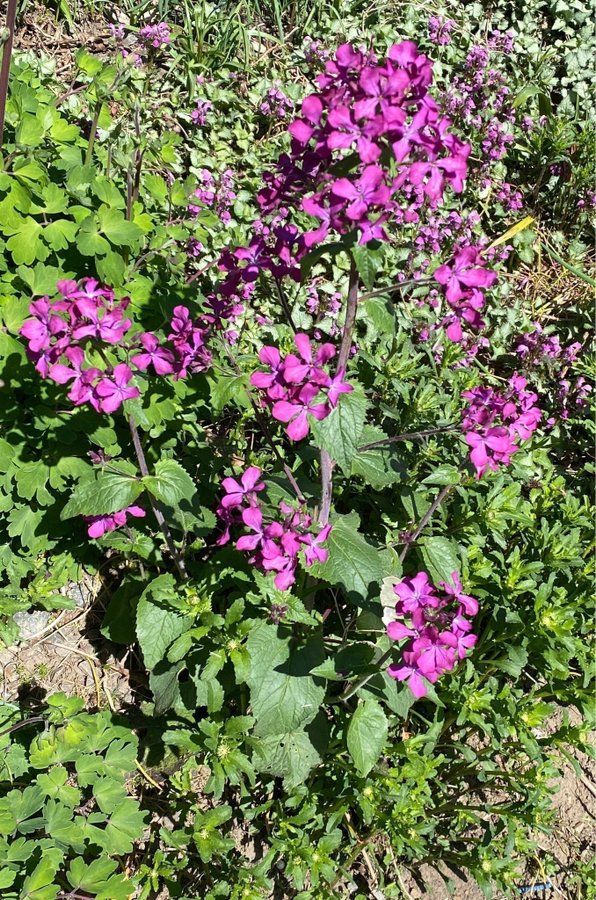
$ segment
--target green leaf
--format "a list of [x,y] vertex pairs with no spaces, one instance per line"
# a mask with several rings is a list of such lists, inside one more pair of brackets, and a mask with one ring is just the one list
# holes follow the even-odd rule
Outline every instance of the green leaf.
[[121,210],[115,208],[102,205],[98,212],[98,216],[102,232],[111,242],[117,246],[131,246],[136,243],[143,234],[142,229],[137,225],[127,220]]
[[320,762],[328,740],[328,726],[324,716],[320,713],[312,724],[306,728],[264,737],[258,743],[253,761],[256,769],[273,776],[284,778],[284,789],[289,790],[304,782],[311,771]]
[[419,544],[428,573],[436,586],[440,581],[451,582],[451,576],[454,571],[461,572],[461,558],[456,544],[447,538],[438,536],[423,538]]
[[461,474],[457,467],[447,464],[437,466],[433,473],[422,480],[421,484],[437,485],[441,485],[441,486],[460,483],[461,479]]
[[36,259],[44,261],[50,253],[41,240],[43,228],[33,217],[27,217],[21,220],[17,232],[7,242],[6,246],[11,253],[15,264],[31,265]]
[[60,890],[59,886],[53,882],[60,865],[64,853],[57,848],[51,848],[50,852],[46,849],[43,857],[30,875],[24,881],[19,900],[55,900]]
[[134,842],[142,836],[147,812],[140,810],[139,803],[134,799],[129,797],[122,801],[112,814],[103,830],[96,828],[92,828],[92,841],[98,843],[109,855],[124,855],[132,852]]
[[367,405],[367,400],[359,390],[340,396],[338,404],[326,418],[320,421],[311,420],[311,429],[318,447],[326,450],[329,454],[340,466],[346,475],[350,476],[352,460],[357,451],[358,443],[364,427]]
[[528,652],[524,647],[508,645],[507,654],[503,658],[495,660],[490,660],[490,665],[503,671],[517,679],[528,662]]
[[371,770],[381,755],[388,734],[388,724],[384,711],[375,699],[366,699],[359,704],[350,721],[346,736],[348,750],[356,767],[361,775],[366,776]]
[[43,141],[44,129],[42,124],[37,117],[30,114],[25,113],[22,118],[16,132],[16,136],[15,140],[18,145],[22,145],[30,147],[36,147]]
[[312,721],[318,713],[325,694],[324,683],[310,674],[312,669],[323,661],[324,653],[322,642],[311,640],[302,647],[292,648],[291,634],[286,630],[262,621],[252,629],[247,639],[247,647],[250,658],[250,670],[247,680],[251,694],[252,713],[256,720],[255,735],[262,737],[285,734],[299,730]]
[[58,219],[45,226],[43,233],[43,237],[47,244],[54,250],[67,249],[69,245],[75,241],[75,236],[77,232],[77,224],[71,220],[63,219]]
[[369,244],[364,245],[354,245],[351,249],[352,256],[361,281],[368,290],[372,290],[377,273],[382,265],[384,253],[382,244],[378,249],[373,250]]
[[310,570],[314,577],[320,578],[331,584],[343,584],[348,594],[357,594],[361,597],[367,597],[369,585],[374,582],[380,583],[385,574],[382,553],[367,542],[357,530],[356,523],[357,516],[343,516],[333,522],[333,527],[326,544],[329,556],[325,563],[315,563]]
[[177,461],[169,459],[162,459],[155,465],[155,475],[143,477],[143,482],[149,491],[159,500],[169,506],[175,507],[183,499],[190,500],[196,491],[196,486],[187,472]]
[[[377,489],[381,489],[406,478],[407,470],[399,458],[399,448],[394,444],[389,444],[367,450],[358,449],[352,460],[351,473],[355,476],[359,476],[368,484]],[[380,429],[365,427],[359,441],[360,447],[388,437]]]
[[99,227],[96,216],[90,215],[81,222],[77,236],[77,245],[79,252],[85,256],[104,255],[110,248],[109,243],[99,233]]
[[81,48],[75,52],[76,63],[79,68],[92,77],[98,74],[102,70],[104,63],[99,57],[93,55],[85,48]]
[[96,267],[98,274],[103,281],[113,286],[119,286],[123,284],[125,275],[126,267],[123,257],[117,252],[112,250],[108,250],[103,258],[96,260]]
[[132,504],[144,490],[142,482],[131,477],[111,472],[105,472],[97,476],[95,480],[77,485],[70,500],[61,512],[61,519],[65,519],[80,515],[102,515],[111,513],[124,509]]
[[223,375],[208,378],[211,389],[211,400],[213,411],[217,413],[221,412],[228,403],[233,402],[238,405],[247,408],[250,404],[247,391],[248,385],[248,376],[245,372],[240,375],[229,376]]
[[165,656],[168,648],[176,638],[191,627],[192,619],[168,606],[168,599],[172,597],[175,591],[175,583],[171,575],[162,575],[155,579],[144,591],[137,606],[136,623],[137,636],[146,666],[151,671]]
[[99,174],[94,180],[92,186],[93,193],[104,203],[109,206],[121,209],[125,209],[125,201],[122,195],[113,182],[108,178]]
[[82,891],[92,894],[96,900],[127,900],[133,893],[133,884],[123,875],[114,873],[117,867],[117,862],[105,857],[101,857],[88,864],[81,858],[76,858],[71,861],[67,877],[73,891]]

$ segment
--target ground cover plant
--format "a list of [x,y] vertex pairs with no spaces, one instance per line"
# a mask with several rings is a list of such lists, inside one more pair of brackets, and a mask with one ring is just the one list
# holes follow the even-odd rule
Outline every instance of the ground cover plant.
[[[387,5],[200,4],[56,5],[53,22],[69,51],[64,66],[18,40],[32,7],[17,7],[16,45],[4,70],[0,186],[0,419],[0,640],[7,649],[19,641],[19,615],[36,609],[69,616],[74,586],[93,581],[94,660],[117,660],[133,687],[128,701],[97,687],[91,703],[54,685],[33,703],[6,691],[0,705],[0,889],[9,900],[156,898],[407,897],[424,864],[470,878],[486,896],[513,896],[557,878],[569,896],[594,897],[586,846],[567,868],[539,847],[554,822],[552,805],[562,767],[590,752],[593,475],[593,145],[585,55],[595,38],[584,4]],[[97,37],[80,39],[91,22]]]

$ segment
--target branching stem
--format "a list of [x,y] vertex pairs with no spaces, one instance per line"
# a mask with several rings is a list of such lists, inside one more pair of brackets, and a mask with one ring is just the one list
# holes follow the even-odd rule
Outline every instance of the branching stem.
[[362,452],[370,450],[389,444],[410,440],[416,440],[456,430],[456,426],[451,425],[423,431],[407,433],[387,437],[380,440],[369,443],[358,448],[358,452]]
[[[166,544],[182,581],[187,580],[188,576],[183,558],[176,547],[164,515],[157,501],[150,492],[148,492],[149,500],[156,520],[162,532]],[[142,476],[145,477],[149,475],[146,459],[142,446],[138,429],[131,416],[128,416],[128,422],[137,459]]]

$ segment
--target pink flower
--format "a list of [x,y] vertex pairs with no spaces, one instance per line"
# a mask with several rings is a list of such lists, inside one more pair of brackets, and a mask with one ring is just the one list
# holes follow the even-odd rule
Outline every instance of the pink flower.
[[511,440],[508,429],[504,427],[495,427],[487,430],[485,434],[471,432],[465,435],[465,440],[472,449],[470,458],[476,470],[476,478],[480,478],[487,470],[498,471],[498,464],[508,465],[511,457],[516,451],[517,447]]
[[240,483],[233,478],[227,477],[223,479],[222,484],[226,494],[221,500],[221,504],[224,509],[229,509],[240,506],[244,503],[248,501],[251,506],[257,503],[256,493],[264,490],[265,486],[264,482],[260,481],[261,471],[258,467],[250,466],[241,476]]
[[327,559],[329,554],[327,550],[321,546],[328,538],[332,529],[332,525],[326,524],[321,530],[317,536],[311,535],[304,535],[299,538],[300,542],[305,545],[304,554],[306,565],[310,566],[316,562],[324,563]]
[[324,344],[319,347],[313,360],[313,356],[310,338],[306,334],[298,333],[294,337],[294,341],[299,353],[300,359],[290,353],[286,358],[283,367],[283,376],[285,381],[295,385],[305,381],[311,381],[318,384],[325,384],[328,380],[328,375],[320,368],[336,355],[335,345],[328,343]]
[[394,592],[400,599],[402,608],[404,612],[412,612],[423,606],[436,606],[438,601],[426,572],[419,572],[415,576],[406,578],[394,586]]
[[432,277],[446,288],[446,297],[448,301],[457,301],[464,297],[467,288],[484,288],[492,286],[497,279],[496,273],[483,267],[480,260],[480,255],[477,249],[470,246],[456,253],[452,264],[445,264],[436,269]]
[[140,392],[138,388],[128,386],[133,377],[133,373],[127,365],[123,363],[115,367],[111,377],[104,376],[97,385],[95,391],[99,398],[99,407],[102,412],[111,413],[117,410],[125,400],[135,398],[139,396]]
[[466,614],[474,617],[478,611],[478,601],[474,598],[463,593],[463,589],[458,571],[451,572],[451,584],[444,582],[440,582],[439,585],[446,594],[458,602]]
[[88,532],[89,537],[94,538],[98,538],[115,529],[126,524],[127,514],[140,519],[145,517],[146,513],[141,507],[134,505],[109,515],[97,516],[90,516],[82,517],[89,523]]
[[306,384],[292,401],[282,400],[275,402],[272,408],[273,417],[284,423],[288,423],[287,433],[291,440],[298,441],[305,437],[309,432],[308,414],[319,420],[324,419],[329,413],[328,403],[313,404],[313,400],[319,393],[320,389],[318,385],[312,384]]
[[172,352],[162,347],[159,342],[157,336],[151,333],[145,333],[140,336],[140,341],[144,351],[132,357],[131,362],[136,368],[145,371],[151,364],[156,374],[161,375],[173,374],[174,368],[175,358]]
[[371,165],[366,167],[358,180],[354,182],[346,178],[341,178],[333,183],[332,190],[335,195],[350,201],[345,213],[351,221],[358,221],[366,216],[371,205],[384,205],[389,199],[390,194],[389,189],[384,183],[384,171],[378,166]]

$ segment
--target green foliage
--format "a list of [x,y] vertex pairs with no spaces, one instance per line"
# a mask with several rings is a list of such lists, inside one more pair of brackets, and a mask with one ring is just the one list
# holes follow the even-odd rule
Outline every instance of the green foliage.
[[[419,340],[434,315],[418,301],[420,288],[393,290],[397,273],[426,266],[430,254],[417,248],[418,224],[407,223],[387,246],[350,247],[361,291],[355,333],[359,359],[346,376],[354,388],[323,421],[310,420],[310,439],[294,447],[272,419],[266,437],[255,418],[249,380],[263,342],[290,349],[292,340],[274,284],[260,284],[257,303],[208,373],[177,381],[136,376],[142,395],[112,417],[66,403],[63,387],[37,377],[18,334],[32,300],[54,294],[59,278],[98,277],[127,298],[139,330],[164,332],[177,304],[204,315],[221,252],[246,242],[258,211],[254,195],[288,137],[259,109],[266,91],[278,81],[297,108],[319,66],[306,58],[303,37],[314,33],[329,49],[345,39],[383,47],[399,39],[414,38],[433,58],[439,87],[465,71],[466,53],[488,26],[482,3],[436,9],[457,21],[452,43],[438,47],[428,41],[426,6],[262,2],[175,4],[160,0],[158,15],[172,25],[173,44],[138,67],[114,53],[77,52],[73,84],[64,84],[45,60],[18,53],[13,61],[0,180],[0,532],[0,642],[17,641],[16,611],[69,608],[68,590],[86,572],[103,578],[101,635],[134,662],[134,703],[119,714],[85,710],[78,697],[49,696],[29,725],[25,708],[0,703],[0,892],[6,900],[50,900],[71,894],[106,900],[173,898],[308,898],[365,897],[360,862],[373,867],[380,892],[398,897],[393,868],[445,861],[470,873],[484,891],[514,895],[522,862],[536,854],[535,834],[550,825],[553,785],[568,748],[586,749],[592,690],[591,628],[592,430],[584,411],[544,429],[500,472],[478,481],[471,476],[459,432],[462,392],[480,383],[500,384],[520,362],[512,353],[515,337],[538,318],[565,343],[584,338],[589,303],[588,210],[578,205],[592,184],[593,129],[585,108],[589,92],[587,56],[594,33],[584,3],[533,0],[523,8],[504,0],[491,4],[491,25],[514,28],[518,50],[495,61],[520,109],[545,122],[533,131],[512,125],[515,143],[491,175],[522,190],[525,207],[509,211],[484,188],[479,170],[448,208],[457,215],[482,214],[472,234],[515,247],[486,312],[491,343],[469,364],[456,346]],[[221,480],[252,464],[263,469],[265,517],[294,499],[293,477],[313,518],[320,509],[320,449],[332,458],[333,499],[327,560],[301,570],[292,590],[280,591],[231,546],[218,545]],[[457,573],[480,604],[477,644],[471,656],[418,700],[384,671],[400,654],[385,635],[396,580],[424,569],[436,584]],[[296,327],[335,341],[343,320],[308,311],[309,288],[316,287],[321,310],[347,282],[346,241],[314,248],[284,299]],[[216,176],[233,168],[235,197],[228,222],[200,202],[196,216],[187,213],[205,168]],[[555,301],[532,293],[526,284],[549,258],[559,265],[576,292]],[[91,543],[82,516],[104,516],[139,502],[147,517]],[[548,404],[557,392],[550,373],[537,367],[532,384]],[[156,10],[144,2],[121,4],[136,29]],[[213,116],[203,128],[191,122],[197,97],[212,103]],[[573,377],[594,375],[587,352],[569,367]],[[128,420],[137,428],[147,467],[140,466]],[[481,155],[477,133],[461,126],[475,158]],[[183,559],[187,578],[180,578],[173,552]],[[188,253],[191,240],[202,244],[198,259]],[[152,514],[165,516],[170,542]],[[582,720],[573,726],[566,709],[573,706]],[[504,238],[527,214],[533,221]]]

